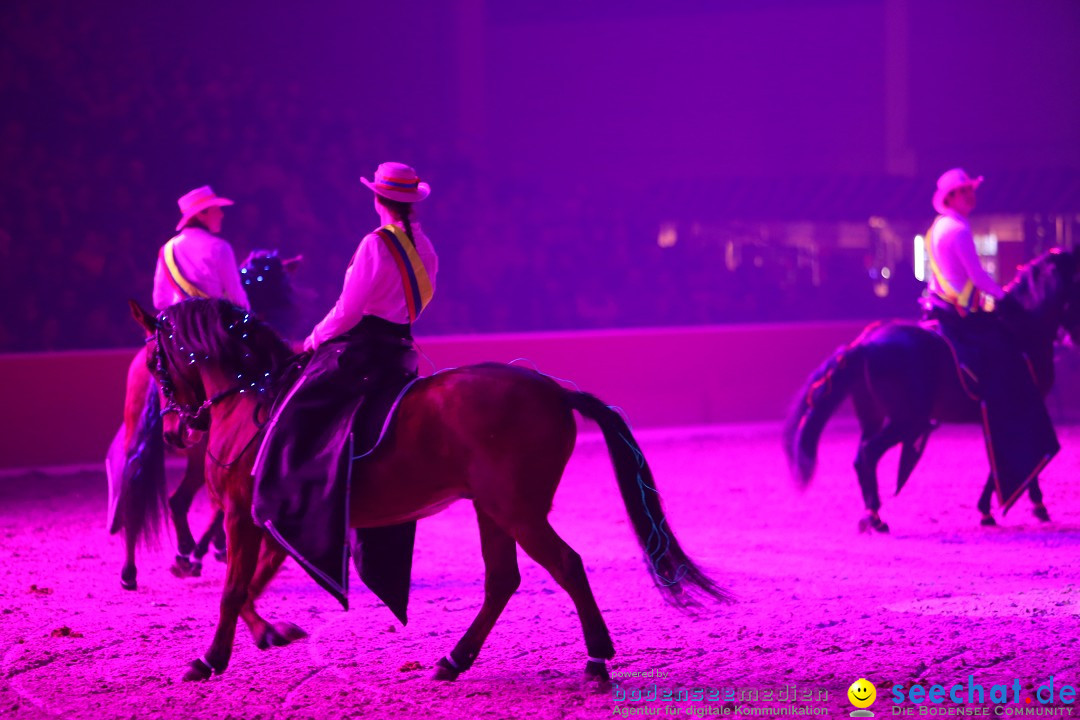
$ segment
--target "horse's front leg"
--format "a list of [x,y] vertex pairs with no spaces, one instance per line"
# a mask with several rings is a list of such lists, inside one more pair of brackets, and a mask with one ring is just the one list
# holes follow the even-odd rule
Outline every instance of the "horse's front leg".
[[251,583],[247,599],[240,612],[241,617],[250,630],[258,648],[263,650],[274,647],[287,645],[296,640],[305,638],[309,635],[294,623],[286,622],[270,623],[260,616],[255,609],[255,602],[261,595],[266,586],[276,574],[287,557],[287,553],[268,535],[264,535],[258,565]]
[[205,482],[205,462],[206,444],[202,442],[188,450],[186,454],[187,459],[185,473],[180,484],[170,497],[168,503],[177,538],[177,552],[174,564],[170,569],[175,577],[201,576],[201,557],[192,557],[197,545],[190,527],[188,516],[195,495]]
[[1043,501],[1043,494],[1039,482],[1038,477],[1035,477],[1029,485],[1028,490],[1029,497],[1033,504],[1033,515],[1042,522],[1049,522],[1050,518],[1048,511]]
[[212,674],[221,674],[227,668],[233,648],[237,623],[241,610],[248,601],[255,572],[263,533],[252,521],[249,502],[246,506],[231,498],[226,501],[225,518],[226,530],[228,538],[226,580],[220,604],[219,622],[211,646],[204,656],[192,662],[184,677],[187,681],[208,679]]

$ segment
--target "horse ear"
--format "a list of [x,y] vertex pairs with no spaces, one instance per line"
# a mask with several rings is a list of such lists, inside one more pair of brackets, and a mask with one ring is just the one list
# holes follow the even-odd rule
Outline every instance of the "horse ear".
[[285,259],[281,261],[282,268],[285,272],[290,273],[295,271],[303,261],[303,254],[291,258]]
[[133,299],[129,299],[129,307],[133,317],[138,324],[143,327],[148,336],[153,334],[157,328],[157,322],[156,317],[141,307],[138,302]]

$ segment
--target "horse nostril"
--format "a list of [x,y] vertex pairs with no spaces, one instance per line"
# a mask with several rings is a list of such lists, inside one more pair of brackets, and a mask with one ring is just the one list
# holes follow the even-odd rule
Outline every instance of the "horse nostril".
[[174,448],[181,449],[185,447],[184,443],[179,432],[175,431],[167,431],[163,433],[163,438],[166,444]]

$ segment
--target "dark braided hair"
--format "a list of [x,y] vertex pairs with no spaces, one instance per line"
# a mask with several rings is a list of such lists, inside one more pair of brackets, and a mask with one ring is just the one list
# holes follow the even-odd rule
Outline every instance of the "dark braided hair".
[[397,201],[386,198],[380,195],[376,194],[376,198],[379,203],[390,210],[396,217],[402,221],[406,234],[415,247],[415,240],[411,227],[412,203]]

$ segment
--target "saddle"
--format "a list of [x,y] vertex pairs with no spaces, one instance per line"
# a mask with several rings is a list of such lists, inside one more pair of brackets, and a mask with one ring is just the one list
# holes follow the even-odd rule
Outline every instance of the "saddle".
[[976,348],[958,341],[946,334],[941,322],[937,319],[927,319],[919,322],[919,327],[937,335],[949,350],[961,386],[966,394],[974,401],[978,401],[981,396],[978,374],[973,367],[975,363],[973,357],[977,352]]

